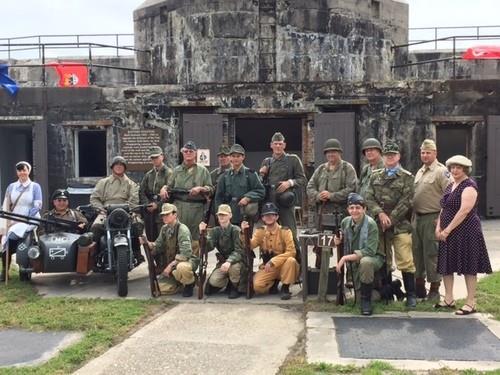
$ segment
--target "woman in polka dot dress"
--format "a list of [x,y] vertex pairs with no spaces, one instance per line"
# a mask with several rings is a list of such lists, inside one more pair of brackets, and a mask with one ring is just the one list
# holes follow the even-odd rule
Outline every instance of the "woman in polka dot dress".
[[445,296],[443,301],[435,305],[436,308],[455,308],[455,302],[453,296],[454,273],[464,275],[467,291],[467,297],[464,306],[456,311],[456,315],[466,315],[476,312],[476,306],[475,297],[478,273],[491,273],[492,271],[481,227],[480,219],[477,213],[477,184],[469,176],[471,172],[472,162],[464,156],[456,155],[446,161],[446,165],[450,171],[453,181],[446,189],[441,200],[442,209],[436,227],[436,237],[439,241],[438,266],[438,272],[443,275],[443,279],[445,290]]

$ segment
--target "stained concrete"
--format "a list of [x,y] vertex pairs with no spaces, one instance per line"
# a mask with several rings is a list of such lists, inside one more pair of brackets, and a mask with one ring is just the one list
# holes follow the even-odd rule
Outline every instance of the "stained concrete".
[[118,345],[80,369],[74,374],[83,375],[136,373],[211,374],[217,375],[232,374],[275,374],[296,342],[303,328],[301,313],[276,306],[256,306],[245,304],[228,305],[224,304],[207,304],[201,305],[183,304],[175,307],[135,333]]

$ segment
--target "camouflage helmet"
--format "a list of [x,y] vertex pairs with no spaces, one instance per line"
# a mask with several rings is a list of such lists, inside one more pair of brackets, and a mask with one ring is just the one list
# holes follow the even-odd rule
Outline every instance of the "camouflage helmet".
[[339,140],[335,138],[331,138],[326,140],[324,146],[323,151],[324,153],[328,151],[336,151],[343,152],[342,146]]
[[375,138],[368,138],[363,142],[362,147],[362,153],[365,154],[365,151],[366,149],[375,148],[382,152],[382,147],[380,142]]
[[383,151],[382,153],[385,154],[394,153],[396,154],[400,152],[399,147],[399,146],[395,141],[391,140],[388,140],[384,146]]
[[127,167],[127,162],[125,158],[121,156],[115,156],[112,160],[112,162],[110,166],[110,168],[113,168],[115,164],[122,164],[126,169]]

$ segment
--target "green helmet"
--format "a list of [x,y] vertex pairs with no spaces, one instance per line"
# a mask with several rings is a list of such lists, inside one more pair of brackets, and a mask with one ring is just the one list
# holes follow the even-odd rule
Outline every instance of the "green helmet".
[[125,158],[121,156],[115,156],[112,160],[110,167],[111,169],[116,164],[122,164],[125,168],[126,170],[127,166],[127,162]]
[[324,152],[331,151],[338,151],[343,152],[343,150],[341,144],[339,140],[334,138],[329,138],[331,139],[326,140],[323,150]]
[[365,140],[362,145],[362,153],[364,154],[366,149],[373,148],[377,148],[381,153],[382,151],[382,147],[380,142],[375,138],[369,138]]

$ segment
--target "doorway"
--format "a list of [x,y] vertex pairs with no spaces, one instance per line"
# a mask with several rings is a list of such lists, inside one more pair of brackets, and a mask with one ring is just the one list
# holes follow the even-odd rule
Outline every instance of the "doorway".
[[465,124],[437,124],[436,129],[436,140],[438,151],[438,158],[443,163],[452,156],[457,155],[463,155],[471,159],[470,151],[472,135],[472,126]]

